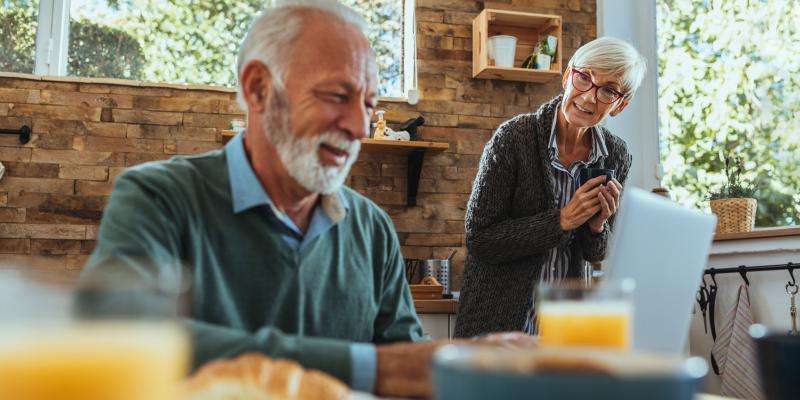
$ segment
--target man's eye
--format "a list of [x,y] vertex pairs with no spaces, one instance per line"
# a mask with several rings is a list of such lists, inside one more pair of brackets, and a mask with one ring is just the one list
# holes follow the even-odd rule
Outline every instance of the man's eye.
[[330,100],[335,102],[342,103],[347,102],[348,98],[346,94],[337,93],[333,92],[327,92],[329,93],[325,93],[325,98],[326,97]]

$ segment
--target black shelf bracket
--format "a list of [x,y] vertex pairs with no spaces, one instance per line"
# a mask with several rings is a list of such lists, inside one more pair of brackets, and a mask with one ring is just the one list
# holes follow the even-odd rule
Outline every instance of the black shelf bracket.
[[407,206],[411,207],[416,206],[416,203],[423,161],[426,150],[424,149],[416,149],[411,151],[408,155],[407,180]]
[[0,129],[0,134],[19,135],[19,140],[21,144],[26,144],[30,141],[31,137],[31,128],[24,124],[20,129]]

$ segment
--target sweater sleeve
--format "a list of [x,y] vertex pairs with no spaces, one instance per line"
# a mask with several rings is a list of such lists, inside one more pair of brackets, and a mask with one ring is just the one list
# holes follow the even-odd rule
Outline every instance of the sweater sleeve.
[[[182,225],[186,219],[181,217],[180,195],[171,192],[163,176],[151,177],[162,171],[151,171],[146,175],[133,170],[118,177],[99,231],[97,245],[81,276],[76,306],[78,312],[86,317],[107,316],[176,316],[181,292],[181,281],[186,279],[180,258],[182,245],[181,236]],[[188,318],[183,320],[191,338],[195,367],[216,358],[233,356],[245,352],[258,351],[273,357],[295,359],[305,367],[318,369],[331,374],[347,382],[351,382],[350,341],[287,334],[267,325],[251,332]]]
[[[588,223],[579,228],[577,236],[577,242],[583,251],[583,257],[586,261],[593,262],[597,262],[602,261],[605,257],[608,242],[616,217],[614,213],[605,223],[603,231],[599,233],[593,233],[588,227]],[[618,171],[618,181],[624,186],[626,182],[632,162],[632,156],[630,155],[622,142],[619,143],[622,145],[615,150],[619,152],[617,169]]]
[[506,263],[522,257],[538,254],[564,243],[569,239],[569,233],[561,230],[559,210],[550,209],[534,215],[513,219],[511,209],[515,194],[518,166],[515,154],[521,151],[533,151],[514,140],[518,130],[531,129],[522,125],[518,118],[501,125],[493,137],[486,145],[482,154],[477,175],[468,204],[465,223],[466,227],[466,245],[471,255],[487,264]]

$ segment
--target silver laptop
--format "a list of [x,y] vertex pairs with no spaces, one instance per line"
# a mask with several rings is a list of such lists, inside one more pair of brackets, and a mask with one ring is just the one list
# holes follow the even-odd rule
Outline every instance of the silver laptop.
[[692,306],[708,257],[713,238],[716,216],[685,208],[667,199],[636,188],[625,188],[610,244],[607,261],[609,282],[618,282],[626,278],[633,278],[637,284],[634,292],[633,349],[665,353],[679,354],[683,351],[688,335]]

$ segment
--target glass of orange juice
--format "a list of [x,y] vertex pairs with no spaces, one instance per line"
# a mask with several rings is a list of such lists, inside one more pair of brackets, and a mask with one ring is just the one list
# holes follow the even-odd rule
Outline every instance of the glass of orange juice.
[[[74,282],[53,282],[51,278],[0,270],[0,302],[7,304],[14,299],[16,306],[0,309],[0,398],[7,400],[47,400],[52,399],[73,400],[179,400],[178,383],[189,370],[190,350],[188,336],[174,318],[159,318],[152,314],[146,315],[140,306],[141,315],[135,318],[130,315],[105,315],[101,318],[76,317],[73,312],[76,295]],[[152,299],[152,293],[140,287],[137,293]]]
[[535,296],[537,303],[538,330],[540,337],[540,343],[544,346],[566,346],[593,347],[624,350],[630,350],[632,341],[632,302],[631,297],[634,286],[632,279],[617,283],[605,282],[592,286],[583,281],[568,280],[560,283],[543,284],[538,287]]

